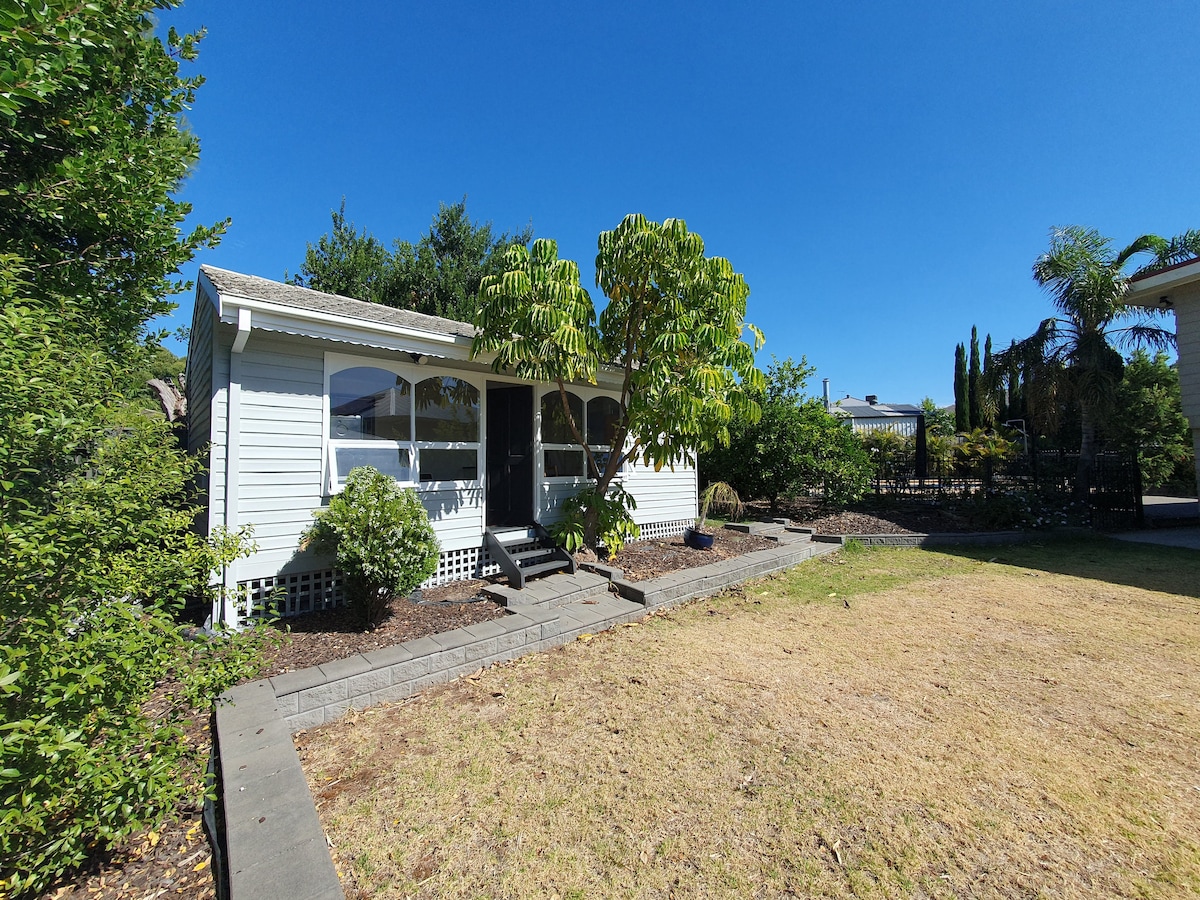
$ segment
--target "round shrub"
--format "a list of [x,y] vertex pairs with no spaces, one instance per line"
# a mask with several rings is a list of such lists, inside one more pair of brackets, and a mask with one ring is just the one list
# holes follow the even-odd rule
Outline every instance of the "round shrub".
[[392,597],[409,594],[436,571],[440,548],[426,512],[414,490],[400,487],[393,478],[371,467],[358,467],[349,472],[344,490],[332,498],[328,507],[315,513],[316,520],[305,534],[305,543],[317,552],[331,556],[344,576],[348,603],[360,613],[365,627],[372,627],[381,620]]

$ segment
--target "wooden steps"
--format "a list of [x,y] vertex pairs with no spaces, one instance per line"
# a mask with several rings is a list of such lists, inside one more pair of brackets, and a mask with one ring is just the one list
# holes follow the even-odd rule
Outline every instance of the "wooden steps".
[[513,588],[524,589],[527,579],[561,572],[572,574],[576,571],[576,564],[572,555],[556,545],[544,527],[535,523],[528,526],[494,528],[489,526],[485,531],[485,543],[493,559],[499,566]]

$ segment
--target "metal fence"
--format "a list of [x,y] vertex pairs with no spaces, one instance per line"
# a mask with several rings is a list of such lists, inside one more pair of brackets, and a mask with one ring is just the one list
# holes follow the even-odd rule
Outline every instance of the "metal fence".
[[[1079,453],[1058,450],[1038,450],[1004,461],[928,459],[923,468],[915,449],[907,448],[890,454],[877,464],[872,481],[876,495],[921,498],[932,502],[982,493],[1032,492],[1048,501],[1069,502],[1076,498]],[[1141,527],[1143,521],[1141,481],[1136,456],[1107,452],[1098,454],[1086,489],[1092,527],[1107,530]]]

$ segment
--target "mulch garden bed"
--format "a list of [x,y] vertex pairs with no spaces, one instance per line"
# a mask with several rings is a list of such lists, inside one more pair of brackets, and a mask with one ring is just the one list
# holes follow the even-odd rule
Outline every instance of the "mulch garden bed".
[[[408,599],[393,601],[389,615],[375,628],[364,632],[345,608],[312,613],[290,619],[280,626],[280,645],[270,651],[263,675],[281,674],[504,616],[505,610],[480,596],[486,582],[474,580],[423,591],[420,603]],[[203,900],[215,897],[209,844],[201,820],[201,810],[197,804],[179,810],[178,816],[156,832],[145,832],[45,898],[87,898],[91,900],[156,900],[162,896]],[[969,527],[960,518],[933,508],[864,508],[831,513],[814,504],[802,501],[784,505],[777,514],[791,518],[795,524],[834,534],[863,534],[968,531]],[[681,569],[695,567],[774,545],[769,539],[718,529],[712,551],[700,551],[685,546],[680,537],[642,541],[627,545],[611,562],[623,569],[630,580],[646,580]],[[200,714],[189,736],[202,748],[208,741],[207,716]],[[749,518],[768,518],[766,506],[749,506]]]

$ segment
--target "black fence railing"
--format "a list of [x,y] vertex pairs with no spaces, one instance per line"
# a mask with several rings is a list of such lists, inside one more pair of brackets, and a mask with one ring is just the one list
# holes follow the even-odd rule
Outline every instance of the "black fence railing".
[[[873,480],[874,493],[881,496],[904,496],[931,500],[958,498],[976,494],[1001,494],[1019,491],[1035,493],[1045,501],[1068,503],[1076,498],[1079,453],[1059,450],[1039,450],[1004,460],[939,458],[931,454],[923,472],[917,464],[917,453],[906,449],[889,454],[877,464]],[[1093,468],[1088,477],[1087,499],[1092,527],[1105,530],[1140,527],[1143,521],[1140,473],[1134,456],[1106,452],[1098,454]]]

